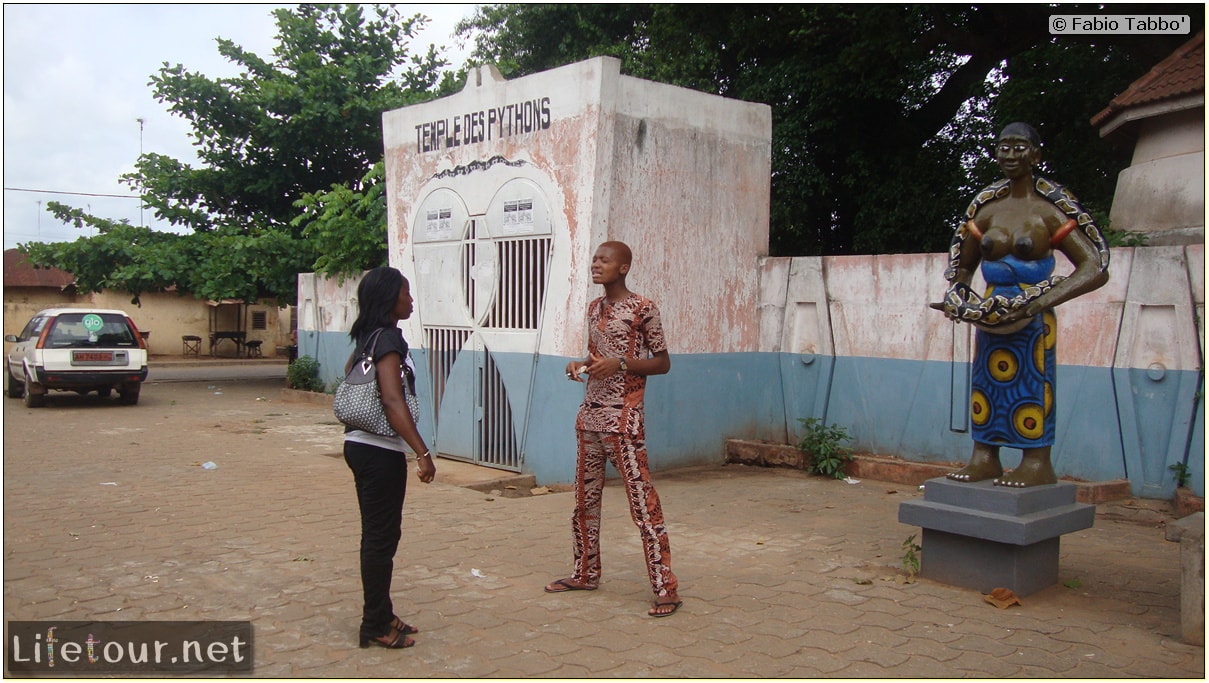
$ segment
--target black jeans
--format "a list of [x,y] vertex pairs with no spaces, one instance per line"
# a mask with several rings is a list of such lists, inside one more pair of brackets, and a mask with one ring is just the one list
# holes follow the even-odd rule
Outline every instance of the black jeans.
[[345,461],[353,472],[362,522],[360,552],[361,577],[363,586],[364,606],[360,631],[363,636],[374,638],[388,635],[394,615],[390,592],[393,569],[393,560],[401,535],[402,508],[404,500],[407,476],[407,461],[404,453],[358,443],[345,441],[344,446]]

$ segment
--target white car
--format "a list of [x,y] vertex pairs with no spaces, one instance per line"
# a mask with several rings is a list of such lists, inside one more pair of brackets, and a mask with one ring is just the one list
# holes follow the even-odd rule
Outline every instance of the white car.
[[133,405],[138,402],[140,388],[148,373],[146,342],[129,316],[121,310],[59,308],[42,310],[31,319],[19,336],[7,335],[5,341],[15,343],[7,355],[6,390],[10,398],[24,398],[27,407],[41,407],[49,390],[75,391],[81,395],[93,390],[105,398],[116,389],[123,404]]

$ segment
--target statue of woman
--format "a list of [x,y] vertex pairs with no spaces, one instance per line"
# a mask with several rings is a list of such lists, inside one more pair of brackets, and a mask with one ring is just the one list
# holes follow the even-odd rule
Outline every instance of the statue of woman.
[[[1039,133],[1029,124],[1013,123],[1004,128],[995,147],[996,159],[1006,178],[981,191],[966,209],[966,222],[957,229],[950,248],[950,265],[945,274],[950,286],[943,302],[930,305],[954,320],[976,325],[971,404],[973,452],[967,466],[947,476],[953,480],[971,482],[994,478],[994,485],[1021,487],[1057,483],[1050,456],[1054,438],[1057,325],[1054,306],[1098,288],[1108,281],[1109,249],[1097,226],[1075,197],[1062,186],[1033,174],[1042,154]],[[1005,475],[999,456],[1000,447],[1020,448],[1024,453],[1019,467]],[[1061,252],[1076,266],[1070,277],[1053,276],[1056,250]],[[969,287],[974,272],[979,265],[988,290],[981,296]]]

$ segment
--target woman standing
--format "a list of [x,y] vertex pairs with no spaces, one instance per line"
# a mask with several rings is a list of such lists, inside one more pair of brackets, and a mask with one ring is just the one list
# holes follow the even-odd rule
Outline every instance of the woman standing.
[[404,390],[414,393],[414,372],[409,363],[408,346],[397,323],[411,316],[413,304],[408,282],[401,272],[392,267],[380,267],[367,272],[358,286],[358,315],[349,333],[356,346],[353,357],[358,357],[371,336],[380,329],[369,354],[374,362],[384,411],[392,428],[399,436],[383,436],[345,427],[344,457],[353,473],[361,516],[360,562],[364,601],[359,643],[363,649],[372,645],[395,649],[411,647],[416,642],[408,636],[419,631],[394,615],[390,592],[394,558],[401,535],[402,508],[406,491],[407,469],[405,444],[418,454],[417,473],[422,482],[431,483],[436,475],[435,465],[407,406]]

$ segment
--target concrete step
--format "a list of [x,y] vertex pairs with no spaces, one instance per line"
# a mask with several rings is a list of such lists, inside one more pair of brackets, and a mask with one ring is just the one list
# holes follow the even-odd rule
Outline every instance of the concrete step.
[[[941,477],[962,467],[961,463],[937,463],[915,462],[891,457],[854,453],[853,460],[845,471],[849,477],[918,486],[931,479]],[[806,456],[796,446],[758,441],[731,439],[725,443],[726,459],[728,463],[800,469],[806,469]],[[1131,488],[1127,479],[1101,482],[1070,481],[1077,486],[1076,500],[1081,503],[1096,504],[1125,499],[1131,497]]]

